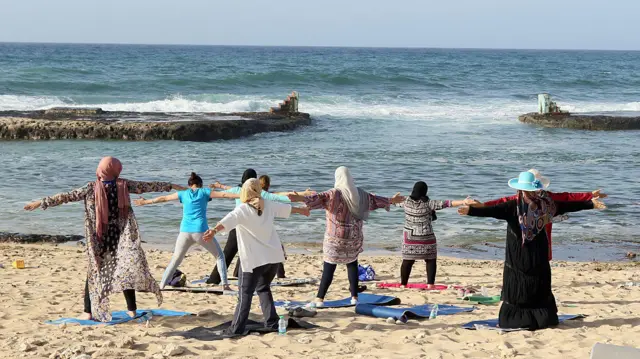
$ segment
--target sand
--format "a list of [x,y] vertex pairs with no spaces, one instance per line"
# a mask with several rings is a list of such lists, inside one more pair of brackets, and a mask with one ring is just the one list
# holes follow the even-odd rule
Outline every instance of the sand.
[[[235,297],[187,293],[165,293],[163,308],[193,312],[214,311],[207,316],[176,318],[155,317],[148,323],[129,323],[108,327],[56,326],[44,324],[45,320],[78,315],[83,310],[82,297],[86,272],[86,259],[83,247],[42,245],[0,245],[0,307],[0,358],[54,358],[56,353],[79,358],[162,358],[178,345],[184,349],[178,357],[201,358],[394,358],[588,358],[592,345],[597,342],[640,347],[640,286],[624,286],[628,282],[640,282],[640,262],[599,263],[553,262],[554,291],[559,301],[573,306],[560,306],[560,313],[588,315],[586,319],[562,323],[558,328],[532,332],[500,333],[493,331],[470,331],[459,327],[467,321],[496,318],[499,306],[480,306],[475,312],[439,317],[434,320],[411,321],[406,325],[387,324],[385,320],[356,315],[353,308],[323,310],[309,321],[323,328],[303,331],[290,331],[285,337],[275,334],[212,342],[164,336],[168,331],[189,329],[200,325],[213,326],[231,319],[236,301]],[[500,294],[502,262],[440,258],[438,266],[438,283],[486,286],[490,294]],[[369,283],[370,292],[396,295],[408,306],[428,303],[459,304],[453,291],[431,292],[398,289],[382,290]],[[291,254],[286,264],[288,277],[320,277],[321,255]],[[398,281],[400,257],[362,255],[359,262],[373,265],[380,280]],[[180,267],[191,280],[209,272],[214,261],[210,254],[193,249]],[[309,299],[315,296],[316,286],[273,289],[275,299]],[[154,278],[159,279],[172,253],[148,249],[147,255]],[[326,299],[337,299],[349,296],[344,266],[336,270],[336,279]],[[138,293],[138,309],[156,308],[154,295]],[[125,310],[124,298],[119,294],[112,296],[112,310]],[[424,266],[415,264],[413,281],[424,281]],[[28,268],[20,270],[11,267],[11,260],[23,257]],[[256,297],[252,313],[261,318]]]

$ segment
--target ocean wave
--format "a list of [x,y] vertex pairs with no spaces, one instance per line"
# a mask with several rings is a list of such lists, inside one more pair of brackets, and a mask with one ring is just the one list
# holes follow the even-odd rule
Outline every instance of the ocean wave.
[[[475,99],[471,101],[435,100],[378,96],[374,97],[354,97],[334,95],[307,96],[301,95],[300,110],[316,116],[349,119],[388,119],[433,120],[443,119],[464,122],[472,120],[497,121],[513,121],[519,114],[536,111],[536,103],[529,98],[509,99]],[[245,96],[230,94],[203,94],[186,96],[176,95],[157,100],[134,102],[123,102],[83,103],[72,98],[47,96],[0,95],[0,111],[16,110],[21,111],[30,111],[62,106],[71,107],[99,107],[108,111],[161,112],[225,112],[266,111],[272,106],[276,105],[282,99],[274,96]],[[566,103],[559,102],[561,108],[573,112],[640,111],[640,102],[620,103],[594,103],[588,102]]]

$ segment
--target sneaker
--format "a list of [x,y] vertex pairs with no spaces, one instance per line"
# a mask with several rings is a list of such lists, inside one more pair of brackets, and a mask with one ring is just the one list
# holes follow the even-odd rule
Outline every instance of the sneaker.
[[352,298],[350,303],[352,304],[350,305],[357,305],[358,303],[357,299]]

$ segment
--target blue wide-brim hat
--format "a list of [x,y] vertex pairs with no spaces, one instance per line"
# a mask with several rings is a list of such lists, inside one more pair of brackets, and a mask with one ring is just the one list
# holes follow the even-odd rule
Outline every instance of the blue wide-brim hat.
[[521,172],[518,178],[511,179],[508,183],[509,187],[519,190],[526,191],[536,191],[543,190],[544,186],[542,182],[538,179],[536,179],[534,174],[530,172]]

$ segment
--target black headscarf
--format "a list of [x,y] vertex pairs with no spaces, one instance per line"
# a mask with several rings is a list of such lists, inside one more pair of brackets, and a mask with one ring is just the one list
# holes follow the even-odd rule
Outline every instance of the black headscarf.
[[[428,186],[425,182],[421,181],[417,181],[414,185],[410,198],[415,201],[420,201],[427,202],[430,200],[427,194],[428,190]],[[437,217],[435,209],[432,213],[432,220],[436,221]]]
[[248,179],[257,178],[257,172],[253,169],[250,168],[245,170],[242,176],[241,182],[238,187],[242,187],[242,186]]

